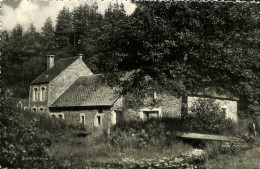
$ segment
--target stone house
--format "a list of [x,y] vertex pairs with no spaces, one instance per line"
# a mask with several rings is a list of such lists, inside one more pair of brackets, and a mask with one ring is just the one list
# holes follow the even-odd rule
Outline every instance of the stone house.
[[187,104],[188,108],[200,97],[209,97],[219,102],[223,110],[227,113],[227,117],[237,121],[237,103],[238,99],[224,95],[219,95],[216,93],[200,93],[186,97],[180,97],[165,93],[155,93],[149,100],[159,100],[159,104],[150,106],[150,104],[145,105],[138,110],[129,109],[126,111],[122,112],[123,102],[123,97],[119,96],[111,87],[107,86],[103,83],[100,75],[93,74],[82,60],[82,55],[75,57],[60,59],[54,65],[54,56],[50,54],[47,58],[47,69],[31,83],[29,94],[29,107],[31,111],[39,113],[49,113],[50,116],[57,118],[65,119],[73,123],[81,123],[89,128],[102,127],[107,127],[123,120],[145,120],[150,118],[173,117],[181,117],[183,104]]
[[[232,96],[229,94],[222,95],[217,93],[212,89],[208,90],[209,89],[205,89],[205,91],[196,93],[197,94],[192,94],[188,96],[181,96],[181,97],[168,94],[164,93],[155,93],[153,99],[155,100],[159,100],[159,104],[155,106],[147,105],[148,106],[145,105],[142,107],[137,111],[130,109],[129,108],[128,113],[124,114],[125,118],[126,119],[135,120],[139,119],[140,120],[145,120],[150,118],[154,118],[169,117],[169,118],[176,117],[181,117],[183,113],[189,112],[189,109],[193,106],[195,102],[202,98],[205,99],[211,99],[218,103],[220,107],[225,113],[227,118],[231,118],[234,122],[238,120],[238,114],[237,116],[238,108],[238,103],[239,99],[236,97]],[[187,107],[186,111],[182,107]]]
[[110,125],[115,123],[116,119],[115,112],[119,112],[123,100],[109,87],[104,85],[99,75],[95,75],[90,71],[82,60],[82,55],[75,57],[60,59],[54,65],[54,56],[50,54],[47,58],[47,69],[31,83],[29,93],[29,104],[28,106],[32,112],[43,113],[45,112],[56,118],[67,119],[72,122],[79,122],[89,127]]

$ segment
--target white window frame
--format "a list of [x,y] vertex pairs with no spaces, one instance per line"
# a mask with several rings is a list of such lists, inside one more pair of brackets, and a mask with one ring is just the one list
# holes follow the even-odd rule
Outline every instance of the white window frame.
[[[38,101],[39,97],[38,99],[39,95],[39,91],[38,87],[33,87],[33,99],[31,100],[36,101]],[[35,91],[35,89],[36,89],[36,90]]]
[[111,113],[111,124],[114,125],[118,122],[116,120],[117,116],[116,111],[112,110]]
[[157,111],[158,113],[158,118],[162,118],[162,113],[161,108],[153,108],[151,109],[147,108],[143,108],[145,109],[140,109],[139,116],[140,114],[140,119],[144,120],[144,112],[152,112]]
[[[40,101],[45,101],[46,99],[47,91],[47,87],[45,86],[41,86],[39,90],[40,90]],[[43,95],[43,90],[42,89],[44,88],[45,93]],[[44,95],[44,99],[43,97]]]
[[[80,113],[80,124],[86,125],[86,118],[85,113]],[[84,123],[82,123],[82,117],[84,117]]]
[[[96,113],[94,117],[94,125],[95,127],[99,127],[103,126],[103,119],[104,113]],[[98,124],[98,116],[100,116],[100,124]]]

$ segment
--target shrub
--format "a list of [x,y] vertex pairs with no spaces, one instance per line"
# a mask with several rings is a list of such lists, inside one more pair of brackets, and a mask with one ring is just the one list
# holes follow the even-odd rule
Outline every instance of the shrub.
[[217,134],[222,134],[226,131],[232,129],[232,120],[226,118],[226,115],[224,111],[222,111],[218,103],[211,99],[199,99],[198,101],[194,103],[192,107],[189,109],[189,113],[184,117],[184,122],[183,124],[185,129],[189,131],[202,133]]
[[17,168],[21,167],[24,168],[49,168],[52,161],[49,155],[50,139],[46,136],[44,132],[41,132],[37,129],[38,125],[38,121],[31,120],[27,123],[21,125],[20,118],[21,114],[16,111],[9,106],[7,104],[4,100],[1,100],[1,115],[0,122],[1,132],[0,141],[1,139],[0,145],[1,149],[0,150],[0,155],[1,153],[0,159],[2,167]]

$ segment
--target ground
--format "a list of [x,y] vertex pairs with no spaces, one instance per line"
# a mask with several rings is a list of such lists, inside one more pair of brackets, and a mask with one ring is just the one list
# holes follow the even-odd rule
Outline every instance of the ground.
[[208,161],[206,165],[208,169],[209,168],[219,168],[238,169],[260,169],[260,147],[258,146],[243,152],[240,152],[236,155],[220,155],[220,156]]
[[[145,167],[146,164],[150,162],[154,164],[151,166],[159,165],[162,161],[164,162],[163,166],[158,168],[163,168],[166,166],[164,164],[169,165],[171,161],[174,161],[183,157],[182,154],[193,149],[193,147],[180,141],[176,141],[172,146],[167,148],[151,147],[138,149],[132,148],[126,148],[114,147],[104,141],[104,137],[98,137],[91,135],[84,137],[77,137],[68,133],[67,135],[62,136],[62,138],[56,139],[56,141],[52,146],[52,150],[54,155],[54,159],[58,162],[63,161],[57,165],[59,166],[66,167],[84,167],[88,166],[93,167],[105,167],[109,166],[113,168],[131,167],[141,167]],[[201,166],[208,168],[217,168],[240,169],[260,169],[260,137],[258,137],[252,148],[247,150],[243,150],[234,155],[221,154],[208,160],[205,165]]]

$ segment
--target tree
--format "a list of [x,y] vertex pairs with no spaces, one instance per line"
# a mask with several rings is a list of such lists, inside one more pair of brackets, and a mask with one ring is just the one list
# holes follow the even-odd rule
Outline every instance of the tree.
[[189,131],[202,133],[217,134],[222,134],[226,131],[231,129],[232,127],[232,120],[230,119],[226,119],[226,115],[224,111],[220,108],[219,104],[217,103],[212,99],[198,99],[192,106],[189,110],[189,114],[185,116],[183,124]]
[[[249,4],[217,3],[177,2],[155,2],[157,3],[138,2],[136,11],[131,16],[114,21],[112,10],[108,10],[106,17],[112,23],[108,32],[108,38],[104,40],[104,52],[106,55],[102,56],[100,66],[104,72],[112,72],[113,75],[106,77],[119,77],[115,81],[119,81],[120,77],[124,76],[126,72],[137,71],[130,79],[124,78],[128,84],[133,84],[128,88],[143,88],[146,84],[144,80],[147,76],[153,79],[155,83],[151,83],[150,88],[156,88],[152,84],[157,84],[163,88],[168,89],[181,94],[187,94],[202,90],[207,87],[214,87],[229,90],[241,98],[246,102],[251,103],[255,100],[259,100],[259,92],[257,92],[257,87],[256,76],[254,72],[255,63],[260,61],[258,45],[259,31],[258,27],[259,23],[257,19],[259,15],[257,7]],[[174,81],[178,82],[176,87],[172,85]],[[125,83],[120,82],[120,85]]]
[[[48,52],[46,53],[51,52],[52,52],[55,47],[56,47],[55,44],[56,46],[55,37],[55,32],[52,22],[51,18],[49,18],[51,17],[47,18],[43,27],[42,28],[42,34],[41,32],[42,39],[42,43],[43,47],[47,47],[46,48],[45,50]],[[53,53],[48,53],[51,54]]]
[[56,40],[57,42],[60,47],[69,46],[72,44],[73,44],[71,40],[73,34],[72,29],[72,17],[70,12],[69,9],[68,9],[64,7],[59,13],[57,19],[56,30],[55,28]]

